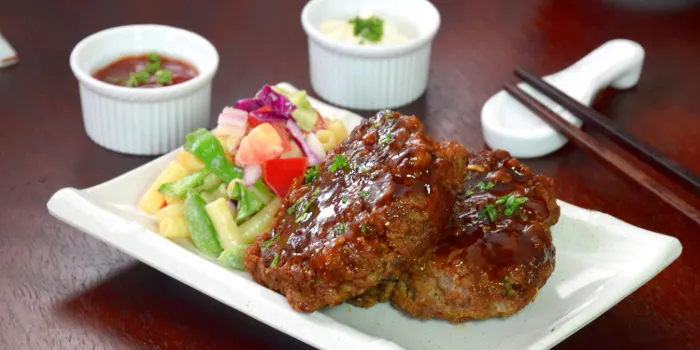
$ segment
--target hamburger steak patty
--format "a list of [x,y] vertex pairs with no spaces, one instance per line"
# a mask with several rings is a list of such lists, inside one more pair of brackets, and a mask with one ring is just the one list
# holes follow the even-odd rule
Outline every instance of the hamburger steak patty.
[[[453,191],[464,186],[464,175],[467,170],[467,162],[469,154],[465,147],[455,141],[443,141],[435,145],[435,152],[438,158],[444,162],[451,162],[450,166],[444,165],[436,169],[439,180],[443,187],[447,188]],[[380,302],[384,302],[389,300],[394,289],[397,276],[391,276],[391,277],[372,288],[365,293],[352,299],[348,300],[351,304],[362,307],[370,307]],[[440,235],[442,239],[448,231],[443,228]],[[450,203],[445,203],[446,207]]]
[[333,306],[364,293],[381,282],[397,275],[399,271],[412,265],[429,249],[434,247],[451,213],[450,209],[454,201],[453,191],[444,187],[438,180],[454,173],[450,168],[455,162],[440,157],[432,140],[423,133],[423,124],[416,118],[389,112],[380,112],[353,130],[347,140],[331,151],[318,168],[318,176],[310,181],[300,178],[295,180],[285,198],[271,230],[260,237],[245,252],[245,267],[257,282],[286,296],[290,305],[298,311],[311,312],[325,306]]
[[540,287],[544,285],[554,269],[555,250],[549,229],[560,217],[551,179],[535,174],[504,151],[483,151],[475,156],[469,157],[463,185],[458,191],[451,218],[446,230],[448,237],[443,239],[419,262],[404,272],[392,288],[391,301],[394,306],[418,318],[441,318],[456,322],[500,316],[504,317],[518,312],[534,299]]

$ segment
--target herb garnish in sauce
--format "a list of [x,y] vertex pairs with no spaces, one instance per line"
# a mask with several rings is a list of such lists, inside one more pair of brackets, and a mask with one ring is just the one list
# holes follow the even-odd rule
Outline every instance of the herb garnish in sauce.
[[308,168],[305,173],[304,182],[306,184],[311,184],[319,175],[319,167],[320,166],[316,165],[315,166]]
[[510,194],[499,198],[499,199],[494,203],[498,205],[503,203],[505,206],[504,214],[508,216],[512,215],[521,205],[528,201],[528,197],[519,197],[514,194]]
[[298,223],[304,221],[310,217],[311,215],[312,214],[308,212],[309,207],[310,207],[312,203],[309,199],[309,201],[295,203],[296,207],[295,222]]
[[[374,43],[380,41],[383,35],[383,28],[384,20],[376,16],[374,16],[367,18],[361,18],[358,16],[348,21],[354,26],[353,33],[355,36]],[[360,41],[361,45],[364,41]]]
[[482,182],[480,182],[476,184],[476,187],[483,192],[484,192],[494,187],[495,185],[495,183],[491,181],[490,181],[486,183]]
[[330,171],[334,172],[340,169],[346,168],[349,167],[349,163],[348,165],[346,158],[341,155],[335,155],[333,162],[329,168]]
[[159,56],[155,52],[148,55],[149,62],[144,69],[137,72],[132,72],[124,85],[128,87],[136,87],[144,83],[148,82],[151,76],[154,76],[157,83],[161,85],[167,85],[172,83],[172,72],[166,69],[160,69],[162,62]]
[[270,267],[273,267],[278,265],[279,259],[279,253],[276,253],[270,265]]
[[276,235],[271,238],[267,240],[260,243],[260,245],[263,249],[267,249],[272,243],[280,237],[279,235]]
[[344,234],[347,228],[347,224],[343,223],[339,223],[335,225],[333,229],[333,233],[336,235],[339,235]]
[[304,221],[311,217],[312,214],[308,211],[311,206],[321,193],[320,189],[316,188],[312,193],[311,197],[307,199],[302,197],[300,198],[289,207],[287,209],[287,213],[295,216],[295,222],[299,223]]
[[491,204],[487,204],[482,210],[479,214],[481,216],[486,217],[492,222],[494,222],[496,218],[497,214],[496,208]]
[[391,134],[385,134],[381,141],[381,144],[387,144],[391,142],[393,137],[392,136]]

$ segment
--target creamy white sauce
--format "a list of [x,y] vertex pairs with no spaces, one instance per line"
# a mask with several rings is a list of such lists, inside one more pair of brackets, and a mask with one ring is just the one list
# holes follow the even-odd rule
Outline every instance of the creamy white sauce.
[[[401,33],[394,22],[385,18],[379,17],[383,19],[383,33],[379,42],[372,42],[363,38],[354,35],[354,27],[349,20],[328,20],[321,23],[320,29],[323,34],[336,41],[356,44],[371,45],[387,45],[403,43],[409,41],[409,38]],[[359,13],[360,18],[365,19],[373,16],[374,14],[370,12]]]

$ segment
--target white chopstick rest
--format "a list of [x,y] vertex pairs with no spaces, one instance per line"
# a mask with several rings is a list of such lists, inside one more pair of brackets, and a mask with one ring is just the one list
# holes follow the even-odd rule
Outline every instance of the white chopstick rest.
[[15,50],[5,38],[0,34],[0,68],[6,67],[15,64],[19,62],[19,58]]
[[[643,48],[638,43],[624,39],[615,39],[605,43],[577,62],[563,70],[543,78],[547,82],[581,103],[589,106],[598,92],[609,86],[619,89],[631,88],[639,81],[645,54]],[[546,155],[559,149],[566,144],[567,139],[553,129],[504,91],[500,91],[489,99],[484,105],[481,112],[482,130],[485,142],[491,149],[504,149],[519,158],[532,158]],[[519,83],[519,87],[575,125],[579,128],[583,122],[525,83]]]

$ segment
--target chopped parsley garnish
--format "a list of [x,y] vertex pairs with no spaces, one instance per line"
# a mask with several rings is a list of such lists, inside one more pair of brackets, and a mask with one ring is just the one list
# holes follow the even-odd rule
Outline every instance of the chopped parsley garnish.
[[278,265],[279,261],[279,253],[276,253],[270,265],[270,267],[273,267]]
[[367,224],[362,224],[361,227],[361,231],[362,233],[366,233],[367,228],[366,225]]
[[295,216],[295,222],[298,223],[306,220],[312,215],[308,211],[310,207],[320,194],[321,192],[319,188],[316,188],[312,193],[311,197],[307,199],[303,198],[300,198],[293,204],[287,209],[287,214]]
[[362,198],[366,198],[368,196],[368,192],[366,191],[360,191],[359,194]]
[[308,219],[311,215],[311,213],[307,212],[303,211],[305,212],[298,213],[298,216],[297,214],[295,222],[298,223],[302,222]]
[[358,16],[348,21],[354,26],[353,34],[357,37],[367,40],[371,42],[376,42],[380,41],[383,34],[383,27],[384,21],[380,17],[374,16],[367,18],[363,19]]
[[510,195],[503,196],[497,199],[495,203],[496,205],[504,204],[505,208],[503,213],[507,216],[509,216],[516,212],[519,207],[523,204],[528,201],[528,197],[519,197],[514,194],[508,194]]
[[349,165],[346,160],[342,155],[335,155],[333,162],[329,168],[330,171],[334,172],[340,169],[346,168],[350,166]]
[[172,73],[168,70],[157,70],[155,73],[156,82],[159,84],[164,85],[173,83],[172,82]]
[[334,226],[333,231],[333,232],[335,235],[339,235],[344,234],[347,228],[347,224],[343,223],[338,223]]
[[125,84],[126,86],[131,87],[135,87],[140,85],[146,82],[149,78],[149,74],[145,71],[141,71],[137,72],[132,72],[129,77]]
[[293,214],[294,212],[295,218],[295,222],[298,223],[303,221],[309,218],[311,214],[308,210],[312,203],[313,199],[308,200],[304,200],[304,198],[301,198],[295,202],[291,207],[287,209],[288,214]]
[[484,192],[494,187],[495,185],[495,183],[491,181],[484,183],[483,181],[478,183],[477,182],[476,186],[480,191]]
[[157,84],[164,85],[172,84],[172,71],[165,69],[161,69],[162,61],[158,54],[154,53],[151,53],[147,55],[149,61],[143,69],[136,72],[132,72],[124,83],[125,86],[130,87],[136,87],[149,81],[153,75]]
[[497,214],[496,208],[491,204],[487,204],[481,211],[479,215],[483,217],[487,217],[491,222],[494,222],[496,218]]
[[474,194],[473,190],[468,190],[465,194],[466,196],[470,196]]
[[394,113],[391,111],[389,110],[385,110],[382,112],[383,116],[384,116],[388,118],[393,116]]
[[158,55],[152,53],[152,54],[148,55],[148,59],[152,61],[148,63],[144,69],[148,74],[153,74],[157,72],[160,68],[161,63],[159,57],[158,59]]
[[281,236],[277,235],[269,239],[260,243],[260,245],[263,249],[267,249],[272,243],[280,237]]
[[375,124],[374,124],[370,126],[369,126],[367,130],[368,132],[372,132],[376,130],[379,127]]
[[341,203],[345,204],[349,200],[349,196],[347,195],[343,195],[342,200],[341,198]]
[[387,134],[382,138],[381,143],[382,144],[387,144],[391,142],[393,138],[394,137],[390,134]]
[[495,204],[499,205],[504,203],[513,195],[508,195],[498,198],[495,202]]
[[319,167],[320,166],[316,165],[315,166],[308,168],[305,173],[304,178],[304,183],[306,184],[310,184],[318,178],[320,174],[319,173]]

